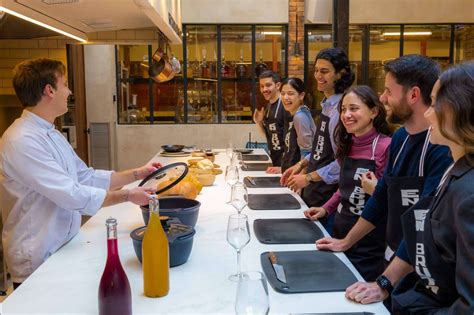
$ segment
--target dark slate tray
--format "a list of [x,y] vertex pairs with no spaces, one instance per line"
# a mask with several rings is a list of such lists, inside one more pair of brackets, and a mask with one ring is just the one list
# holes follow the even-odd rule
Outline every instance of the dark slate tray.
[[269,157],[267,155],[263,154],[246,154],[242,155],[242,161],[268,161],[269,159]]
[[255,185],[250,181],[249,177],[245,177],[244,179],[244,183],[246,187],[251,188],[280,188],[284,186],[281,186],[280,181],[281,177],[254,177],[252,176],[251,178],[255,184]]
[[269,163],[244,163],[246,164],[242,165],[242,171],[266,171],[267,168],[273,165]]
[[295,197],[290,194],[248,194],[248,207],[253,210],[285,210],[300,209],[301,205]]
[[253,224],[255,234],[259,242],[266,244],[312,244],[318,239],[324,237],[323,233],[315,223],[305,218],[287,218],[283,219],[256,219]]
[[334,253],[330,252],[314,250],[308,251],[290,251],[274,252],[277,257],[278,264],[283,266],[286,275],[287,283],[280,282],[276,277],[276,275],[268,257],[268,252],[262,253],[260,258],[262,267],[268,281],[275,291],[282,293],[330,292],[337,291],[345,291],[346,288],[358,280],[351,271]]

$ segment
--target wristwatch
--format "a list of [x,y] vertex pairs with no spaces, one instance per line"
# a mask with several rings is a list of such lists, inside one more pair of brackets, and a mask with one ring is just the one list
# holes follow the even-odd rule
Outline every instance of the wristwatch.
[[382,289],[387,290],[390,295],[393,290],[393,287],[391,282],[386,276],[382,275],[380,275],[376,280],[377,285]]
[[313,181],[313,179],[310,173],[307,173],[305,176],[305,178],[307,181],[309,183]]

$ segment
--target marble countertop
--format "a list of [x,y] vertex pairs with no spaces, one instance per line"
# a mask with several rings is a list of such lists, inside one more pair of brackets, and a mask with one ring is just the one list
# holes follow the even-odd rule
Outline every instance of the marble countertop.
[[[133,309],[133,314],[164,314],[168,313],[185,314],[233,314],[237,283],[228,280],[228,276],[237,270],[236,251],[226,242],[226,233],[228,216],[237,212],[233,207],[225,203],[230,196],[230,187],[225,183],[223,174],[217,176],[215,184],[210,187],[204,187],[198,198],[201,204],[192,251],[188,261],[184,264],[170,269],[170,290],[168,296],[161,298],[146,298],[143,293],[143,282],[141,266],[136,257],[129,234],[133,229],[144,225],[140,208],[132,203],[127,203],[103,208],[83,226],[77,236],[55,253],[42,265],[16,290],[4,301],[2,314],[98,314],[98,285],[105,265],[107,252],[105,220],[112,216],[118,220],[118,241],[120,258],[131,285]],[[270,314],[350,312],[371,312],[377,314],[389,314],[382,303],[362,305],[348,301],[342,292],[291,294],[282,294],[275,291],[269,286]],[[300,250],[316,249],[314,244],[286,245],[267,245],[259,243],[251,229],[251,241],[242,251],[242,271],[261,270],[259,254],[265,251]],[[306,207],[303,201],[296,195],[302,206],[301,210],[255,211],[245,208],[242,212],[248,215],[250,225],[256,218],[301,218]],[[275,193],[290,192],[287,188],[250,189],[251,193]],[[164,164],[179,161],[185,162],[188,158],[166,158],[156,155],[152,160],[158,160]],[[216,157],[216,161],[224,170],[229,161],[223,150]],[[343,254],[337,254],[349,267],[360,280],[362,278]],[[264,176],[265,172],[251,172],[251,176]],[[249,173],[241,172],[241,179]],[[138,181],[130,185],[138,185]]]

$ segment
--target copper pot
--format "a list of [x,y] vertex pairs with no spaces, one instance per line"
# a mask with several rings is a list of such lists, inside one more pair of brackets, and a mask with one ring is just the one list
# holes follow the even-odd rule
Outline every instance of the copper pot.
[[149,69],[149,73],[150,77],[154,79],[155,81],[160,83],[168,81],[174,78],[175,73],[172,68],[171,64],[169,63],[167,55],[162,51],[159,47],[155,52],[152,57],[152,63]]

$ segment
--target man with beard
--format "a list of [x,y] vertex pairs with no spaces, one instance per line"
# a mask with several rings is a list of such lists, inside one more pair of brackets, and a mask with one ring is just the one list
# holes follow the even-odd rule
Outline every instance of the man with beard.
[[268,103],[268,106],[263,106],[260,110],[256,109],[253,116],[254,121],[261,133],[266,136],[267,141],[273,166],[267,169],[267,173],[279,173],[280,169],[284,143],[283,138],[285,126],[285,120],[292,120],[291,116],[284,108],[280,96],[280,77],[278,74],[271,71],[264,71],[259,77],[260,92]]
[[390,264],[376,282],[366,283],[358,282],[346,289],[346,298],[365,304],[383,300],[388,297],[394,285],[406,272],[407,268],[411,268],[406,252],[403,248],[397,251],[402,239],[401,216],[406,210],[417,202],[420,197],[430,195],[435,191],[444,172],[452,162],[447,147],[429,144],[429,122],[424,118],[424,113],[431,104],[431,91],[440,73],[439,66],[432,60],[426,57],[418,55],[406,55],[385,64],[385,89],[380,98],[383,104],[389,107],[391,113],[389,122],[403,125],[393,136],[390,149],[390,157],[383,176],[378,183],[373,195],[366,204],[362,214],[355,226],[350,230],[344,239],[324,238],[317,241],[316,245],[319,250],[344,251],[350,248],[378,225],[386,225],[386,237],[387,247],[385,253],[385,258]]

